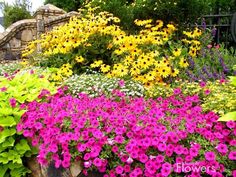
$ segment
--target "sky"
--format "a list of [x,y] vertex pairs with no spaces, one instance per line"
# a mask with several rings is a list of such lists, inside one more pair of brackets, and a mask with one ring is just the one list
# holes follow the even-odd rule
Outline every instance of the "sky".
[[[31,12],[35,12],[36,11],[38,7],[42,6],[44,2],[44,0],[28,0],[30,1],[32,5]],[[1,3],[3,1],[4,3],[4,1],[8,3],[8,4],[12,4],[16,1],[14,0],[0,0]],[[2,16],[2,12],[0,12],[0,16]]]

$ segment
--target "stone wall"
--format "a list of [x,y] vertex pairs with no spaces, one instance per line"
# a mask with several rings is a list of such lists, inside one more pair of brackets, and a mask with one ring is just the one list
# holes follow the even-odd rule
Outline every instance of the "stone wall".
[[69,20],[72,16],[79,15],[79,13],[75,12],[66,13],[65,11],[54,6],[50,4],[40,7],[35,13],[33,17],[35,17],[32,19],[27,19],[19,21],[13,24],[2,33],[0,33],[0,62],[4,60],[16,60],[21,58],[21,52],[24,48],[28,42],[39,38],[41,34],[52,29],[53,29],[53,27],[61,25],[69,21]]

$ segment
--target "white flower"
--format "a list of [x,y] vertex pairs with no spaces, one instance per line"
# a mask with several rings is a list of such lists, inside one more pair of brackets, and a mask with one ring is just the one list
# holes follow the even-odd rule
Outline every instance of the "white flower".
[[126,162],[129,164],[131,164],[133,161],[134,160],[130,157],[129,157]]

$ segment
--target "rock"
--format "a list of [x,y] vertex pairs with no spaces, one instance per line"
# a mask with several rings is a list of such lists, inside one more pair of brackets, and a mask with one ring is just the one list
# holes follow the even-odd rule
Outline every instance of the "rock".
[[98,172],[92,171],[93,172],[88,172],[88,175],[86,176],[82,173],[77,177],[103,177],[104,174]]
[[42,171],[41,169],[43,177],[72,177],[71,173],[69,169],[65,169],[61,167],[59,168],[55,168],[54,163],[53,162],[49,163],[49,165],[45,167],[42,167]]
[[39,164],[37,163],[36,158],[28,158],[27,163],[28,168],[33,172],[28,176],[33,177],[43,177],[41,173],[41,168]]
[[9,41],[10,47],[11,48],[20,48],[21,46],[21,41],[16,39],[15,37],[13,38]]
[[83,168],[82,167],[80,162],[75,163],[71,164],[70,171],[72,175],[72,177],[77,177],[81,172]]
[[33,40],[33,35],[32,30],[26,29],[27,30],[23,30],[21,34],[21,40],[25,42],[27,42]]
[[27,167],[33,172],[28,176],[31,177],[73,177],[70,171],[70,169],[58,168],[59,169],[55,168],[55,167],[53,162],[49,163],[47,166],[43,166],[39,165],[35,157],[33,158],[28,158],[27,163]]

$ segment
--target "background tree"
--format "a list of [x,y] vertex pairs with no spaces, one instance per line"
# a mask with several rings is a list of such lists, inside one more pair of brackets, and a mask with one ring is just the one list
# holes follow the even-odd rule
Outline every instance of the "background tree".
[[30,13],[31,4],[30,3],[28,0],[15,0],[15,1],[12,6],[7,3],[3,3],[2,2],[1,7],[3,11],[4,23],[4,27],[6,28],[10,26],[12,24],[20,20],[24,19],[28,19],[32,17]]
[[77,11],[85,1],[86,0],[45,0],[44,4],[48,4],[49,3],[54,5],[58,7],[63,9],[68,12],[71,11]]

